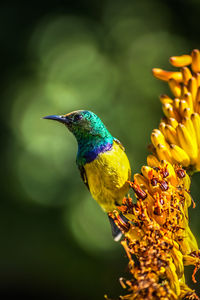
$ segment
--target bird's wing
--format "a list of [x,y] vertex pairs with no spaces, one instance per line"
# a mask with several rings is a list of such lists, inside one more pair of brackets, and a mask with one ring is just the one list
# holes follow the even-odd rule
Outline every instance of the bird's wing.
[[114,138],[114,140],[116,143],[117,144],[118,144],[123,151],[125,151],[125,147],[123,145],[118,139]]
[[81,177],[84,183],[87,187],[89,190],[89,187],[87,177],[84,166],[79,166],[81,165],[78,166],[80,173]]

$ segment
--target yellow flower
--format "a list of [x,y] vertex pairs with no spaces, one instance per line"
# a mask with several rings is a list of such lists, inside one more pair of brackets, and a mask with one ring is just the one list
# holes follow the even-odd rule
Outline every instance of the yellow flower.
[[122,205],[110,214],[116,224],[124,234],[125,239],[121,242],[127,254],[129,261],[129,269],[132,277],[128,280],[121,278],[120,282],[123,288],[129,290],[128,294],[119,298],[123,300],[159,299],[163,300],[172,299],[199,299],[194,291],[189,288],[185,282],[184,267],[188,265],[194,265],[194,271],[191,279],[196,282],[195,275],[200,266],[200,252],[195,238],[190,229],[188,221],[188,209],[191,205],[195,206],[190,194],[190,178],[186,171],[196,171],[200,170],[200,92],[200,54],[198,50],[193,50],[192,55],[173,56],[169,59],[173,66],[181,67],[181,71],[175,72],[170,72],[159,69],[153,69],[154,76],[169,83],[170,88],[175,97],[173,99],[164,94],[160,98],[165,116],[161,121],[158,129],[154,129],[151,136],[153,154],[147,156],[147,166],[141,167],[141,174],[134,174],[134,181],[129,183],[135,194],[136,202],[130,197],[124,198]]
[[170,63],[176,67],[181,67],[181,70],[177,72],[171,72],[156,68],[153,69],[153,75],[157,78],[168,82],[170,89],[175,98],[171,98],[166,95],[161,95],[160,99],[165,117],[160,121],[159,129],[153,130],[151,137],[151,139],[154,149],[154,155],[160,160],[164,159],[173,164],[177,163],[193,171],[197,171],[200,170],[200,115],[199,117],[200,109],[200,51],[195,49],[190,55],[175,56],[170,58]]
[[[173,167],[169,162],[162,161],[155,167],[143,166],[141,170],[143,174],[135,174],[134,178],[134,182],[129,182],[135,193],[137,200],[135,205],[130,197],[124,198],[123,203],[119,210],[110,214],[119,228],[124,232],[125,238],[122,244],[126,251],[129,261],[129,266],[133,279],[127,281],[121,280],[122,286],[129,288],[130,294],[121,297],[122,300],[129,299],[187,299],[186,294],[192,299],[197,299],[195,292],[190,289],[185,283],[184,274],[184,265],[195,264],[195,273],[200,265],[200,256],[195,238],[189,229],[188,220],[188,208],[191,204],[191,197],[189,193],[190,183],[190,179],[185,170],[178,166]],[[126,221],[121,217],[121,213],[126,217]],[[136,257],[134,262],[132,255]]]

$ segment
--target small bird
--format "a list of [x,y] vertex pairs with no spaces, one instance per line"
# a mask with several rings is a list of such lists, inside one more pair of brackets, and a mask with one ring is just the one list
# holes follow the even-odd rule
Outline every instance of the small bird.
[[[63,115],[50,115],[43,118],[57,121],[63,124],[72,132],[76,139],[78,144],[78,149],[76,161],[78,167],[83,181],[88,188],[92,196],[98,203],[106,213],[112,212],[117,206],[121,205],[123,197],[128,193],[129,187],[129,181],[131,177],[131,170],[129,161],[125,153],[125,150],[122,144],[115,138],[111,135],[99,117],[91,111],[83,110],[79,110]],[[112,218],[108,217],[111,224],[112,233],[114,240],[118,241],[121,237],[122,233],[115,224]]]

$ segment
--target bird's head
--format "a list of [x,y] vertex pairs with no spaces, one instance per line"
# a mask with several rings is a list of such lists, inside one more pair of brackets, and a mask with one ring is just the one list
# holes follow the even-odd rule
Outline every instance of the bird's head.
[[105,126],[97,115],[90,111],[84,110],[79,110],[63,115],[52,115],[44,117],[44,119],[48,119],[57,121],[63,124],[74,134],[78,141],[81,139],[89,137],[98,137],[102,138],[110,136],[109,132],[108,131]]

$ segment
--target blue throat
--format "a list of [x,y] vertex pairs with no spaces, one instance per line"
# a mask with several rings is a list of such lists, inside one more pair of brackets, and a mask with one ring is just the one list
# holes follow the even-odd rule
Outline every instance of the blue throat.
[[111,150],[111,149],[113,145],[113,137],[109,134],[110,135],[105,138],[95,137],[87,139],[83,139],[79,141],[78,142],[77,165],[82,166],[87,163],[89,163],[96,159],[99,154]]

